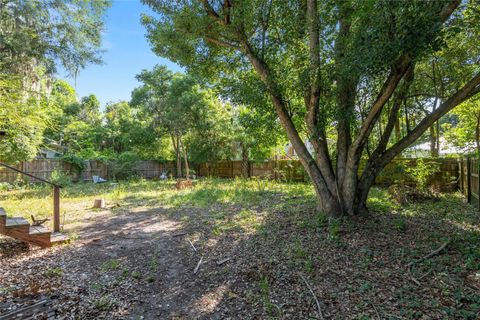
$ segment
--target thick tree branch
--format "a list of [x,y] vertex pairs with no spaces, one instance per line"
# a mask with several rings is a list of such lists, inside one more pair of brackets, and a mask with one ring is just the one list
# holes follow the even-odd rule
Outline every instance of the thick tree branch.
[[[368,115],[360,130],[358,135],[349,152],[349,158],[360,153],[363,146],[378,118],[385,104],[390,98],[402,77],[409,66],[412,60],[408,53],[404,53],[393,66],[390,74],[383,86]],[[448,20],[448,19],[454,11],[460,5],[460,0],[453,0],[440,11],[439,16],[441,22],[443,23]]]
[[[393,64],[392,69],[380,92],[364,122],[355,141],[348,150],[347,169],[348,174],[345,178],[343,188],[352,194],[354,190],[360,190],[355,199],[347,199],[348,203],[354,200],[357,208],[364,208],[366,199],[368,195],[368,191],[375,179],[376,174],[394,157],[396,152],[386,152],[390,155],[383,154],[375,162],[371,162],[369,167],[365,168],[360,181],[357,180],[359,163],[364,147],[373,128],[378,120],[385,105],[391,97],[397,86],[412,62],[410,55],[407,51]],[[439,13],[440,22],[444,23],[448,19],[461,2],[457,0],[454,0],[444,7]],[[396,145],[400,146],[406,142],[402,138]],[[427,125],[422,132],[423,133],[428,127]],[[410,144],[410,141],[404,148]]]
[[386,81],[385,81],[379,94],[375,100],[361,128],[358,135],[349,151],[349,158],[355,158],[356,154],[359,158],[359,154],[379,117],[383,108],[390,98],[407,70],[410,66],[411,58],[405,54],[399,60],[391,71]]
[[339,20],[339,32],[335,44],[335,65],[336,73],[335,78],[337,82],[337,106],[338,104],[337,119],[338,123],[337,130],[337,147],[336,176],[337,183],[342,184],[345,176],[347,156],[348,149],[351,143],[351,131],[350,126],[351,114],[355,106],[356,90],[358,80],[356,76],[352,79],[351,73],[344,69],[344,62],[346,42],[350,34],[351,23],[350,18],[352,11],[346,4],[340,5]]
[[478,73],[466,84],[459,90],[443,103],[434,111],[423,119],[409,134],[385,151],[379,160],[380,165],[386,164],[389,162],[417,139],[431,126],[441,117],[461,103],[471,98],[480,92],[480,73]]
[[370,158],[375,159],[382,153],[384,152],[386,148],[391,135],[393,131],[394,127],[399,115],[399,111],[408,91],[409,88],[414,78],[414,66],[412,65],[407,71],[402,84],[398,92],[395,96],[393,100],[393,104],[391,109],[389,115],[384,131],[378,144],[375,150]]
[[302,140],[288,112],[285,101],[277,85],[274,80],[266,63],[257,56],[252,49],[247,39],[243,36],[240,40],[243,45],[243,51],[252,64],[256,72],[264,83],[271,98],[282,125],[300,160],[306,169],[312,180],[315,181],[314,185],[317,193],[321,200],[321,204],[324,210],[328,212],[340,211],[339,208],[324,207],[327,205],[333,205],[329,198],[332,197],[332,193],[329,189],[324,176]]
[[317,0],[307,0],[307,20],[309,39],[309,46],[310,64],[309,69],[310,73],[309,80],[309,87],[306,94],[305,102],[307,109],[306,122],[309,135],[309,139],[314,149],[318,165],[322,173],[331,192],[335,194],[335,179],[329,155],[328,148],[324,131],[320,129],[318,120],[320,107],[319,105],[321,90],[321,81],[319,31],[319,22],[317,4]]
[[213,8],[210,4],[208,0],[202,0],[203,5],[208,16],[212,18],[218,23],[222,25],[225,25],[224,20],[222,20],[220,16],[218,14]]
[[206,41],[211,43],[222,47],[234,49],[239,51],[240,47],[234,44],[221,40],[205,35],[203,37]]

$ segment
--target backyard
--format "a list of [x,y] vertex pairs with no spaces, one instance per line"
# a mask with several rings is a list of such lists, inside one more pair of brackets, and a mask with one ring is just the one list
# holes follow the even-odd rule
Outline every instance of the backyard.
[[[154,319],[229,319],[478,319],[480,310],[480,216],[477,210],[465,203],[461,193],[441,194],[434,198],[400,206],[391,200],[386,190],[373,188],[368,199],[370,215],[336,219],[316,213],[313,187],[306,183],[286,183],[257,179],[248,180],[203,178],[194,182],[194,188],[178,191],[174,187],[175,181],[153,181],[141,180],[105,184],[78,183],[62,189],[61,223],[64,231],[72,239],[71,243],[47,249],[39,249],[5,237],[0,238],[0,314],[7,314],[41,301],[45,316],[85,319]],[[10,216],[50,216],[52,208],[50,187],[28,185],[1,190],[0,202]],[[106,199],[106,209],[92,209],[94,199]]]

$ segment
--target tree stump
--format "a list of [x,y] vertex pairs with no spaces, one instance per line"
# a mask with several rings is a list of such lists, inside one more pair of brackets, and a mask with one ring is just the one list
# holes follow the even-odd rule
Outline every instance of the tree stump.
[[178,179],[175,186],[177,190],[181,190],[194,187],[193,186],[192,181],[189,179]]
[[105,200],[103,199],[95,199],[94,202],[93,208],[105,208]]

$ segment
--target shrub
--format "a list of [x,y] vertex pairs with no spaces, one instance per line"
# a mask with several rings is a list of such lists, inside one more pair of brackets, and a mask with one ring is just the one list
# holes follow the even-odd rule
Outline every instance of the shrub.
[[13,188],[14,187],[7,182],[0,182],[0,191],[7,191]]
[[62,159],[63,161],[71,165],[72,170],[71,174],[72,173],[74,173],[73,170],[74,171],[79,174],[81,174],[85,168],[85,162],[82,158],[77,156],[73,154],[67,154],[62,157]]
[[136,162],[139,160],[138,156],[132,152],[124,152],[118,156],[118,158],[110,162],[110,164],[112,175],[115,180],[124,180],[129,179],[135,176],[135,170],[134,170]]
[[50,180],[51,182],[58,185],[62,187],[65,187],[71,185],[72,183],[70,176],[66,174],[62,171],[58,169],[56,169],[51,173]]
[[428,193],[428,182],[431,177],[441,169],[438,163],[430,160],[427,164],[423,159],[417,159],[415,167],[411,167],[406,169],[406,173],[410,175],[414,181],[417,189],[422,192]]

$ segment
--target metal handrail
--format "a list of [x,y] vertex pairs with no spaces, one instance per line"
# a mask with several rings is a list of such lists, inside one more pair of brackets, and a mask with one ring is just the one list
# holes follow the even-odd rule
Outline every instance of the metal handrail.
[[54,217],[53,222],[53,231],[55,232],[59,232],[60,230],[60,190],[61,186],[54,183],[45,179],[37,177],[33,175],[1,162],[0,161],[0,166],[6,167],[6,168],[27,176],[48,184],[53,186],[53,199],[54,203],[53,205],[54,209],[53,216]]

